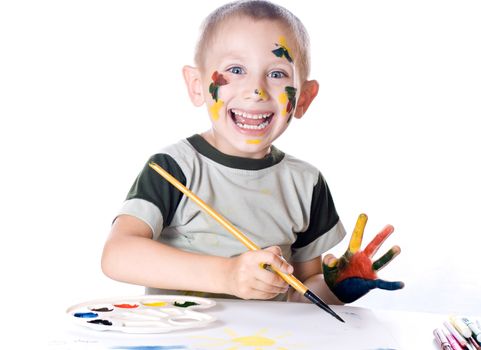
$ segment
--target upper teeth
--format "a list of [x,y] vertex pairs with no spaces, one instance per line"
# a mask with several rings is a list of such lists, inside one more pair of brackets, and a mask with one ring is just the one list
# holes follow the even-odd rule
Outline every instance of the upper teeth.
[[232,111],[233,113],[238,116],[249,119],[258,119],[267,118],[272,115],[270,114],[272,113],[256,114],[251,114],[244,112],[233,110]]

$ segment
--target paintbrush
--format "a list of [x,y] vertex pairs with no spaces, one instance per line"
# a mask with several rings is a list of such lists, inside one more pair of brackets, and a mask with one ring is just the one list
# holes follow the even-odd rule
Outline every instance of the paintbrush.
[[[198,205],[209,215],[219,223],[238,239],[242,243],[251,250],[260,250],[260,248],[227,220],[207,204],[160,166],[154,162],[150,162],[149,166],[180,191]],[[319,307],[327,312],[340,321],[346,322],[338,315],[323,301],[315,294],[307,288],[304,284],[291,274],[283,273],[273,266],[269,267],[285,281],[302,295]]]

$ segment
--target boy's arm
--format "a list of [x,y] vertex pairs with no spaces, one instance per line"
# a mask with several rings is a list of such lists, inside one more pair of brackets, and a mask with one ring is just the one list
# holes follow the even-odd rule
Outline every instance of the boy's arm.
[[[334,295],[325,282],[322,270],[322,257],[320,256],[306,262],[302,262],[292,263],[294,270],[294,275],[305,284],[308,289],[318,296],[325,302],[332,305],[342,305],[343,303]],[[292,288],[290,288],[288,296],[288,301],[299,302],[307,302],[307,299]]]
[[142,221],[132,216],[126,215],[121,215],[115,220],[110,234],[105,244],[102,257],[102,269],[105,274],[113,279],[129,283],[163,289],[190,290],[230,294],[246,299],[269,299],[286,290],[287,286],[283,279],[274,274],[259,267],[263,264],[273,265],[287,273],[291,273],[293,268],[280,258],[280,248],[272,247],[259,251],[251,251],[232,258],[202,255],[177,249],[153,240],[151,228]]

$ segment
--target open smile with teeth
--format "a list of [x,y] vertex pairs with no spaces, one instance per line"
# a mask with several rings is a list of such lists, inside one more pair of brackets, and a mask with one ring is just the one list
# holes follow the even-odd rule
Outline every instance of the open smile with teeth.
[[262,130],[266,128],[272,120],[274,113],[270,112],[255,114],[240,110],[236,109],[229,110],[232,119],[237,126],[242,129],[253,130]]

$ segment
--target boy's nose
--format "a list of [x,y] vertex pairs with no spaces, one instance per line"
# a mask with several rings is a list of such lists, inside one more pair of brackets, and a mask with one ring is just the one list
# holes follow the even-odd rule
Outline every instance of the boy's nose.
[[267,101],[270,97],[266,89],[264,89],[260,84],[258,85],[252,85],[244,90],[244,98],[249,99],[257,101]]

